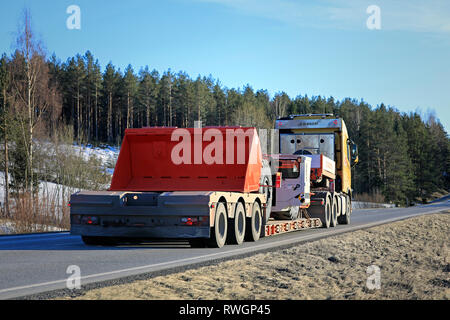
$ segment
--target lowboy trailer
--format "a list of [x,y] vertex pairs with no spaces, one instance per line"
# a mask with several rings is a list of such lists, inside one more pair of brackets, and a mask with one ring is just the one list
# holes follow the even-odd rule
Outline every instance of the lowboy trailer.
[[[351,142],[340,138],[346,134],[345,126],[342,121],[340,126],[321,128],[328,135],[330,131],[334,138],[327,136],[328,150],[340,150],[333,153],[322,152],[321,148],[312,149],[315,145],[301,149],[294,146],[305,134],[294,128],[293,119],[277,120],[277,126],[285,126],[280,131],[280,154],[263,156],[256,128],[250,127],[154,128],[126,129],[109,191],[82,191],[71,195],[70,204],[71,234],[80,235],[86,244],[109,244],[138,239],[187,239],[194,245],[221,247],[227,243],[240,244],[244,241],[257,241],[263,237],[309,228],[336,226],[338,216],[340,223],[348,223],[351,210],[348,194],[352,189],[342,190],[343,180],[349,185],[342,173],[342,159],[335,164],[336,157],[342,155],[344,147]],[[320,134],[316,134],[319,144],[325,141]],[[319,115],[320,119],[330,120],[330,116]]]

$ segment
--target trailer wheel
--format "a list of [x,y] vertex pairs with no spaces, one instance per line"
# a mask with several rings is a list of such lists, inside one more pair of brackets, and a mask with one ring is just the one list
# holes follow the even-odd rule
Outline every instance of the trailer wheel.
[[335,227],[336,226],[338,222],[337,221],[338,203],[338,196],[336,195],[335,194],[332,198],[331,208],[332,208],[331,214],[331,218],[330,225],[331,227]]
[[[266,198],[266,206],[265,208],[264,221],[266,225],[269,220],[271,215],[271,211],[273,195],[273,191],[272,187],[260,187],[259,192],[260,193],[264,194]],[[263,159],[262,162],[262,168],[261,172],[260,185],[265,186],[271,186],[272,184],[272,175],[269,162],[265,159]]]
[[247,227],[246,236],[247,240],[256,242],[257,241],[258,241],[261,235],[262,229],[262,217],[261,208],[258,202],[254,201],[252,208],[252,214],[251,218],[247,218]]
[[228,226],[227,221],[227,215],[224,203],[223,202],[219,202],[216,209],[214,221],[214,226],[211,231],[211,236],[209,240],[208,238],[207,245],[210,247],[216,247],[220,248],[224,246],[227,236],[227,230]]
[[87,245],[103,245],[107,246],[108,245],[112,245],[110,246],[117,244],[117,240],[116,239],[111,237],[91,236],[82,236],[82,241]]
[[235,209],[234,218],[229,220],[229,224],[230,226],[228,234],[228,240],[230,243],[239,245],[243,243],[245,235],[246,227],[246,216],[244,207],[242,202],[237,202]]
[[194,248],[205,248],[205,243],[204,239],[189,239],[188,241],[191,247]]

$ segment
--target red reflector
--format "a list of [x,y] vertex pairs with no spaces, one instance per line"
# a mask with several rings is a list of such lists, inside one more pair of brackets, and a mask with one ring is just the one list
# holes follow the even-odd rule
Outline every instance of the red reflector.
[[190,226],[197,225],[198,223],[198,218],[196,217],[184,217],[180,219],[182,220],[181,221],[183,225]]
[[99,223],[99,218],[94,216],[83,216],[81,220],[82,225],[83,224],[94,225],[98,225]]
[[277,172],[276,175],[276,179],[275,188],[280,188],[281,186],[281,172]]
[[182,217],[181,220],[181,225],[188,226],[209,226],[209,217],[207,216],[201,216],[197,217]]

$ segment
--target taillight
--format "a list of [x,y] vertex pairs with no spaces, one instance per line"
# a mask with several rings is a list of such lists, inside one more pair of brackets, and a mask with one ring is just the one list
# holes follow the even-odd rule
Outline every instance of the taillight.
[[98,225],[99,223],[99,218],[95,216],[83,216],[81,219],[81,224],[94,225]]
[[182,225],[183,224],[189,226],[191,226],[197,223],[198,222],[196,217],[185,217],[181,218]]
[[182,217],[181,220],[181,225],[190,226],[202,226],[209,225],[209,220],[207,216],[200,216],[198,217]]
[[282,176],[281,172],[277,172],[276,175],[275,189],[276,188],[281,188],[281,184]]

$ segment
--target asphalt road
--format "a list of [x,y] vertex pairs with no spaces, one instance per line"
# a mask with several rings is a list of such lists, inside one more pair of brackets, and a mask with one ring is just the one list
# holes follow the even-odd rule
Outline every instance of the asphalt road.
[[81,285],[90,284],[142,274],[151,273],[205,263],[216,260],[248,255],[255,252],[269,250],[275,248],[308,241],[417,216],[450,209],[450,201],[448,197],[429,205],[406,208],[353,210],[351,225],[339,225],[335,228],[303,230],[261,239],[257,243],[245,242],[242,246],[228,245],[220,249],[202,248],[190,248],[187,242],[158,242],[136,245],[127,245],[115,247],[85,246],[79,236],[72,236],[68,233],[55,233],[9,236],[0,236],[0,299],[9,299],[66,288],[67,280],[73,273],[67,271],[69,266],[74,265],[78,266],[81,273]]

